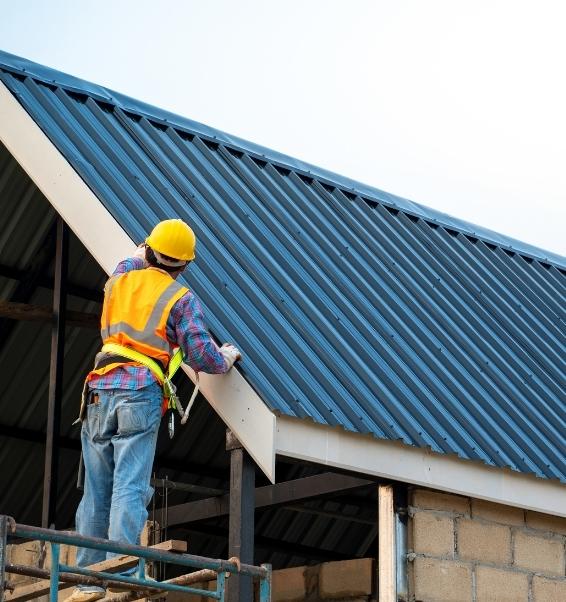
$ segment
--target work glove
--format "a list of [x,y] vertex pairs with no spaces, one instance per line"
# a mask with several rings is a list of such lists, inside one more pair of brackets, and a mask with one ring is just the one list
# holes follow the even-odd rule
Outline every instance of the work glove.
[[233,345],[229,343],[225,343],[220,347],[219,352],[223,355],[226,367],[226,371],[230,370],[236,361],[241,360],[241,354],[239,350]]

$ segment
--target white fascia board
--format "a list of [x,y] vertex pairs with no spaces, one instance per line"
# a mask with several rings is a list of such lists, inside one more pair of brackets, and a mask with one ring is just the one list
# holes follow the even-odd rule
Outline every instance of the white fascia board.
[[276,452],[279,456],[298,459],[359,473],[426,487],[442,491],[559,516],[566,517],[566,485],[561,483],[505,469],[494,468],[483,464],[433,452],[425,449],[413,447],[335,428],[289,417],[277,417]]
[[[221,377],[203,373],[199,373],[199,382],[200,390],[224,422],[232,431],[271,482],[275,484],[275,440],[276,418],[249,384],[236,369],[233,369]],[[195,373],[188,365],[183,364],[181,369],[195,382]]]
[[[121,259],[131,256],[136,245],[82,179],[2,82],[0,82],[0,140],[105,271],[109,275]],[[232,370],[226,375],[201,375],[201,390],[205,397],[271,481],[275,483],[275,417],[269,410],[237,370]],[[190,368],[185,367],[189,376],[192,372]]]
[[104,207],[94,194],[2,82],[0,80],[0,139],[12,155],[105,271],[110,274],[121,259],[130,255],[135,246],[122,228]]

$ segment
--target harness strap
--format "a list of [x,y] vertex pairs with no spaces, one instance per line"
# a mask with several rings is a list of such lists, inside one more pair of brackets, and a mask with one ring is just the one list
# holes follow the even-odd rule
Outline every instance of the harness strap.
[[[183,355],[181,349],[177,349],[171,358],[166,373],[159,362],[144,354],[128,347],[113,343],[105,343],[95,360],[95,370],[109,365],[131,361],[138,363],[148,368],[162,385],[164,396],[164,404],[162,408],[163,414],[168,409],[177,409],[182,419],[182,424],[186,423],[189,412],[193,404],[199,389],[198,374],[195,389],[186,410],[184,410],[176,394],[176,389],[171,380],[183,361]],[[80,414],[77,422],[81,421],[84,414],[87,383],[85,382]],[[169,434],[172,439],[174,431],[174,421],[172,415],[170,419]]]
[[[158,362],[144,354],[128,347],[113,343],[105,343],[102,348],[101,353],[108,354],[114,357],[108,358],[112,362],[106,362],[107,358],[103,357],[99,358],[101,363],[114,363],[122,361],[133,361],[147,367],[162,384],[171,379],[182,363],[183,356],[180,348],[177,349],[170,360],[166,374]],[[97,360],[96,368],[102,367]]]

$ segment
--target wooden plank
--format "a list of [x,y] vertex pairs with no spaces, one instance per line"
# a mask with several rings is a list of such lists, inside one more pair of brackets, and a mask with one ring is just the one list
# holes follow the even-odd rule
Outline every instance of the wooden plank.
[[156,549],[168,552],[177,553],[187,553],[188,549],[187,542],[182,540],[168,540],[149,547]]
[[[215,571],[207,569],[203,569],[194,572],[176,577],[163,582],[167,583],[187,586],[211,581],[217,579],[217,574]],[[112,595],[109,599],[113,602],[131,602],[149,597],[151,595],[155,594],[155,590],[138,591],[140,590]]]
[[393,493],[393,485],[378,485],[378,582],[379,602],[396,602],[395,529],[395,523]]
[[[267,486],[256,488],[255,493],[255,507],[278,506],[297,501],[349,490],[374,484],[374,481],[335,473],[324,473],[321,474]],[[168,527],[180,524],[222,516],[229,514],[230,499],[228,494],[209,498],[170,507],[168,513]]]
[[[6,602],[33,600],[41,596],[49,594],[50,587],[48,582],[40,582],[29,585],[18,587],[12,592],[6,593],[5,598]],[[88,567],[90,569],[96,571],[115,571],[118,569],[126,569],[136,565],[139,558],[132,556],[121,556],[97,563]],[[155,549],[171,552],[187,553],[187,543],[180,540],[169,540],[149,547]],[[75,585],[74,583],[64,582],[59,582],[59,590],[66,589]]]
[[[50,587],[49,583],[44,581],[32,584],[15,588],[13,592],[6,594],[5,598],[6,602],[11,601],[20,601],[33,600],[41,596],[49,595]],[[106,560],[87,567],[92,570],[103,571],[129,568],[136,565],[138,558],[130,556],[121,556],[110,560]],[[74,583],[62,582],[59,585],[59,590],[66,589],[75,585]]]

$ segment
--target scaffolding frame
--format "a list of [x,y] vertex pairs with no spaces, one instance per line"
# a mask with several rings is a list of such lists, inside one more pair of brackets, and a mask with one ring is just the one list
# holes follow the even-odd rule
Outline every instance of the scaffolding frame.
[[[13,518],[0,514],[0,602],[4,602],[5,580],[5,573],[15,573],[50,579],[49,602],[57,602],[60,582],[70,582],[101,586],[131,586],[132,593],[125,596],[124,600],[138,599],[157,591],[175,591],[197,595],[224,602],[226,593],[226,579],[231,575],[242,575],[259,581],[259,602],[270,602],[272,569],[268,563],[257,566],[244,564],[232,559],[228,560],[214,559],[188,554],[175,554],[166,551],[102,539],[82,536],[74,532],[56,530],[17,524]],[[137,571],[134,577],[64,564],[59,561],[60,544],[90,548],[137,558]],[[37,540],[49,543],[51,547],[51,569],[48,571],[21,565],[13,565],[7,562],[7,544],[12,538]],[[146,578],[145,567],[147,561],[159,562],[196,569],[195,571],[166,581],[157,582]],[[206,590],[190,587],[190,584],[216,580],[216,590]]]

